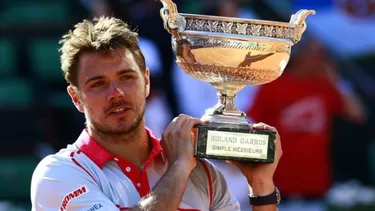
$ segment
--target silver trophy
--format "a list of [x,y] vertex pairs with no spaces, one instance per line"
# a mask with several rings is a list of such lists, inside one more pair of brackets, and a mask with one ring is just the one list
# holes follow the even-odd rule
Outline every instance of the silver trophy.
[[159,11],[164,23],[164,27],[172,36],[172,47],[175,53],[178,66],[187,74],[197,79],[211,84],[218,92],[218,102],[214,107],[207,109],[201,120],[206,124],[198,126],[195,156],[202,158],[237,160],[253,162],[264,162],[269,163],[274,162],[276,133],[271,131],[263,130],[264,131],[252,130],[244,112],[235,107],[235,99],[238,92],[248,85],[260,85],[274,81],[282,74],[290,58],[292,46],[300,41],[307,26],[305,20],[308,15],[315,14],[315,10],[301,10],[291,16],[289,23],[260,20],[243,19],[228,17],[178,13],[176,5],[170,0],[160,0],[164,7]]

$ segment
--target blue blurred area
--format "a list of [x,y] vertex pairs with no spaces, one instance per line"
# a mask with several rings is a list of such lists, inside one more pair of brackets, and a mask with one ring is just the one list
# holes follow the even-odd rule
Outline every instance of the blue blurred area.
[[[0,129],[2,136],[0,142],[0,211],[30,210],[29,193],[31,175],[38,161],[47,155],[53,153],[75,141],[84,126],[84,117],[77,112],[66,93],[66,86],[61,71],[59,59],[59,39],[80,20],[101,14],[107,10],[127,21],[137,30],[144,41],[142,45],[146,52],[147,62],[152,71],[152,97],[149,102],[150,115],[156,115],[155,122],[151,123],[156,131],[162,131],[165,124],[180,113],[187,113],[181,92],[196,82],[176,83],[176,69],[171,48],[169,35],[163,28],[159,13],[161,5],[158,1],[147,0],[131,1],[101,1],[67,0],[0,0],[0,118]],[[334,176],[332,191],[327,194],[327,201],[322,202],[327,209],[333,211],[366,211],[375,210],[370,203],[375,204],[375,194],[372,189],[375,185],[375,137],[373,131],[375,127],[375,36],[375,12],[354,12],[348,7],[337,9],[338,1],[329,0],[253,1],[236,1],[235,12],[225,10],[222,5],[224,1],[175,0],[180,11],[205,14],[225,13],[229,16],[289,21],[290,15],[302,8],[318,10],[316,16],[309,17],[307,35],[321,40],[329,53],[337,63],[339,72],[345,82],[350,82],[350,89],[360,96],[369,112],[368,123],[359,129],[339,118],[335,120],[332,157]],[[303,202],[297,202],[282,210],[308,210]],[[211,98],[205,97],[200,104],[195,102],[193,110],[204,110],[206,106],[203,101]],[[242,94],[242,103],[245,107],[252,102],[251,96]],[[368,202],[358,202],[348,196],[354,196],[362,193],[361,198],[369,198]],[[352,199],[352,205],[339,206]],[[213,100],[206,103],[209,104],[216,100],[216,95]],[[366,0],[358,0],[365,5]],[[200,95],[191,91],[191,95]],[[284,8],[280,12],[276,8]]]
[[294,10],[299,9],[305,8],[314,9],[318,9],[333,6],[335,1],[336,0],[291,0],[293,7]]

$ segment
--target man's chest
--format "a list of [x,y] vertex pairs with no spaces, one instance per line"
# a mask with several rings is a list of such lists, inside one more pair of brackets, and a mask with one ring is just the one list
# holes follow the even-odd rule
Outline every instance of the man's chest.
[[[105,167],[101,172],[98,172],[100,187],[105,195],[121,210],[126,210],[135,206],[144,197],[148,195],[162,177],[164,172],[162,169],[155,169],[149,168],[147,171],[136,176],[136,173],[131,174],[132,169],[128,168],[124,170],[129,174],[125,174],[121,169],[114,166]],[[178,210],[191,211],[200,211],[209,210],[210,203],[207,188],[203,185],[197,185],[197,181],[191,178],[189,178],[183,197]]]

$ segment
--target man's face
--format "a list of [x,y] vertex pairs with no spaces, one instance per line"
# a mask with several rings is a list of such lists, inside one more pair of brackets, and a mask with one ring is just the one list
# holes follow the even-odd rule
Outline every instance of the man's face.
[[98,131],[105,134],[125,134],[137,128],[143,120],[145,109],[146,98],[149,94],[149,88],[150,84],[149,77],[149,70],[147,69],[142,73],[132,54],[129,50],[115,50],[106,54],[99,52],[91,52],[83,53],[80,57],[78,68],[77,82],[78,90],[68,86],[68,91],[71,96],[74,103],[79,111],[84,112],[88,126],[94,128]]

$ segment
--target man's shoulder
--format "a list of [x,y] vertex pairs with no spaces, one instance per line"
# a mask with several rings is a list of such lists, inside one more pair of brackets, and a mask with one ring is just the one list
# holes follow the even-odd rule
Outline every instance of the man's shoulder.
[[77,206],[88,207],[84,210],[91,210],[90,207],[101,202],[106,204],[106,206],[114,206],[103,194],[98,181],[100,180],[95,176],[93,168],[90,169],[91,161],[75,147],[68,147],[54,154],[48,155],[41,160],[34,171],[31,179],[30,194],[33,210],[44,210],[48,208],[48,210],[67,210],[67,206],[69,206],[73,209],[78,209]]
[[69,146],[53,154],[51,154],[43,158],[38,164],[34,171],[33,175],[33,179],[54,178],[58,178],[62,179],[67,176],[71,173],[75,173],[79,170],[79,166],[75,163],[74,159],[75,153],[76,155],[79,150],[73,146]]

